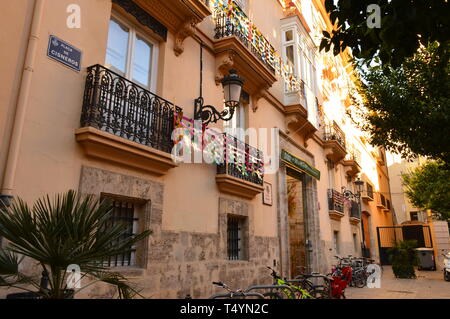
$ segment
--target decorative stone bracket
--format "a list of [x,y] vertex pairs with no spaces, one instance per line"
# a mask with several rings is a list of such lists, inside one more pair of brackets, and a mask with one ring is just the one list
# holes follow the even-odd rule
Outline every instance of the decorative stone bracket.
[[352,160],[344,160],[343,163],[347,176],[350,178],[358,174],[361,170],[360,166],[355,160],[351,159]]
[[237,70],[239,75],[245,80],[243,89],[251,95],[252,109],[254,113],[258,108],[258,103],[261,98],[265,97],[267,90],[278,80],[273,71],[269,70],[259,59],[234,36],[230,36],[214,41],[214,50],[216,57],[216,71],[215,80],[217,85],[219,85],[223,77],[228,74],[229,70],[233,68]]
[[286,116],[286,122],[287,132],[289,135],[291,131],[295,132],[304,138],[304,146],[307,147],[307,143],[310,138],[312,138],[313,134],[317,131],[316,127],[308,121],[308,113],[306,109],[300,104],[293,105],[288,105],[284,107]]
[[168,30],[175,34],[174,52],[177,57],[184,52],[184,40],[195,33],[196,25],[212,14],[212,12],[203,0],[134,0],[138,5],[168,28]]
[[181,55],[184,51],[184,41],[186,38],[195,34],[196,26],[197,23],[195,19],[191,19],[190,21],[185,22],[181,28],[176,34],[175,38],[174,51],[176,56],[177,56]]
[[341,161],[345,157],[347,153],[345,148],[339,143],[335,140],[328,140],[323,142],[325,150],[325,154],[328,159],[335,163],[337,163]]

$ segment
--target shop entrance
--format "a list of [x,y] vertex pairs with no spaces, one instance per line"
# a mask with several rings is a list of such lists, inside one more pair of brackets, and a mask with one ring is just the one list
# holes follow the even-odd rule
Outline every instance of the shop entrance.
[[289,227],[290,266],[291,278],[293,278],[308,269],[307,251],[306,242],[306,224],[307,220],[305,218],[305,189],[303,181],[304,179],[304,174],[287,168],[287,175],[286,179],[287,185],[288,215]]

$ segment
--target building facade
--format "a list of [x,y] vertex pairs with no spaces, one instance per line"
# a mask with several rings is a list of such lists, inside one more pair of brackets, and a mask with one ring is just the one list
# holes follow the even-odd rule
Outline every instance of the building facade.
[[446,254],[450,249],[450,243],[449,226],[448,221],[434,219],[431,211],[413,205],[405,193],[405,188],[402,182],[402,174],[405,174],[424,164],[428,160],[422,156],[410,161],[403,160],[398,154],[387,153],[387,164],[389,168],[390,181],[392,196],[392,204],[396,217],[396,224],[401,225],[403,228],[408,227],[422,227],[422,232],[419,232],[418,240],[420,247],[422,242],[421,237],[430,238],[425,244],[428,248],[433,248],[436,262],[436,268],[441,269],[444,264],[442,254]]
[[[212,281],[223,281],[233,288],[272,282],[266,266],[276,267],[284,276],[293,277],[303,269],[328,273],[336,255],[365,255],[378,258],[376,226],[393,224],[389,180],[384,151],[373,147],[347,114],[351,110],[350,93],[353,74],[347,51],[335,56],[318,50],[322,30],[330,30],[332,26],[322,1],[233,0],[21,0],[2,4],[2,47],[0,68],[3,84],[0,88],[0,175],[2,199],[17,195],[30,203],[42,196],[74,189],[81,193],[113,198],[116,213],[129,217],[133,231],[151,229],[153,234],[132,253],[110,262],[110,266],[137,282],[145,296],[155,298],[207,297],[215,292]],[[175,129],[192,130],[195,105],[212,105],[220,111],[224,109],[224,93],[220,83],[232,68],[245,80],[239,105],[230,120],[211,123],[208,127],[229,132],[220,144],[236,158],[244,158],[238,165],[228,158],[220,163],[208,163],[199,152],[191,151],[191,159],[200,154],[201,163],[174,162],[171,152],[180,141],[171,135]],[[109,289],[96,287],[87,293],[90,298],[110,295]],[[359,179],[364,182],[360,199],[350,195],[359,193],[354,183]]]

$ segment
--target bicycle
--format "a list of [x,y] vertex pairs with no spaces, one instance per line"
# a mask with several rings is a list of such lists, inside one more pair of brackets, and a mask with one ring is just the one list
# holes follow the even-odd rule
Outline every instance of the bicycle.
[[314,299],[314,298],[305,288],[300,285],[294,285],[293,282],[299,282],[299,280],[291,280],[283,279],[279,276],[275,270],[270,267],[267,266],[268,269],[271,270],[271,276],[273,277],[275,286],[286,286],[290,288],[290,289],[283,288],[281,290],[285,296],[289,299]]
[[[300,281],[302,286],[307,290],[310,295],[316,299],[331,299],[332,297],[331,289],[331,285],[333,278],[327,275],[322,274],[315,272],[306,274],[306,272],[295,277],[293,281]],[[321,284],[318,284],[318,281],[321,281]]]
[[212,295],[209,299],[245,299],[248,297],[254,297],[257,299],[265,299],[265,297],[263,294],[255,292],[248,292],[244,291],[241,289],[233,290],[228,287],[225,283],[221,282],[211,282],[215,285],[223,288],[228,291],[228,293],[216,294]]

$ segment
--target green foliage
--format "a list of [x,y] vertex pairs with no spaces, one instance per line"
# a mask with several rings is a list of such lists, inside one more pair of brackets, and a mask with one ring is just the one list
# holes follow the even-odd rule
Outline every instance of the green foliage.
[[91,196],[82,197],[72,190],[65,194],[56,196],[53,201],[48,197],[39,199],[31,209],[22,199],[15,200],[9,208],[3,208],[0,214],[0,235],[9,241],[5,250],[0,250],[0,286],[15,287],[28,290],[30,285],[39,290],[39,279],[28,276],[20,271],[19,265],[22,260],[19,255],[31,258],[49,275],[49,289],[41,292],[44,298],[53,298],[57,299],[69,297],[66,281],[66,270],[69,265],[74,264],[80,266],[83,277],[87,277],[95,282],[102,281],[116,286],[120,297],[130,297],[137,293],[121,274],[111,272],[102,266],[102,261],[110,257],[129,252],[132,245],[148,236],[151,232],[147,231],[124,240],[122,236],[128,232],[125,224],[108,225],[112,203],[108,200],[100,201]]
[[361,80],[358,84],[357,94],[353,94],[353,101],[357,108],[357,112],[362,121],[361,128],[370,134],[370,143],[382,147],[406,157],[418,155],[426,156],[432,159],[440,159],[450,165],[450,52],[448,45],[444,50],[442,45],[435,43],[425,48],[421,48],[413,58],[409,58],[398,68],[375,66],[360,68]]
[[450,217],[450,170],[444,163],[437,161],[427,161],[425,164],[414,169],[407,173],[402,174],[403,183],[406,189],[405,193],[413,205],[420,208],[433,210],[434,217],[447,221]]
[[390,260],[392,263],[392,267],[394,274],[397,278],[416,278],[414,268],[416,266],[420,263],[415,249],[417,246],[417,241],[413,240],[404,240],[406,241],[397,242],[395,247],[389,249],[388,252]]
[[[436,0],[432,1],[416,0],[401,1],[397,0],[325,0],[325,8],[330,14],[330,18],[336,27],[331,34],[325,33],[321,43],[320,48],[328,51],[332,49],[335,55],[347,48],[351,48],[353,56],[369,63],[377,55],[384,64],[391,64],[395,67],[400,65],[407,57],[411,57],[419,48],[420,42],[425,43],[437,41],[443,43],[449,40],[450,30],[448,20],[448,12],[450,12],[450,3],[446,0]],[[380,6],[381,28],[371,28],[367,26],[367,19],[372,12],[367,12],[369,4],[376,4]]]

